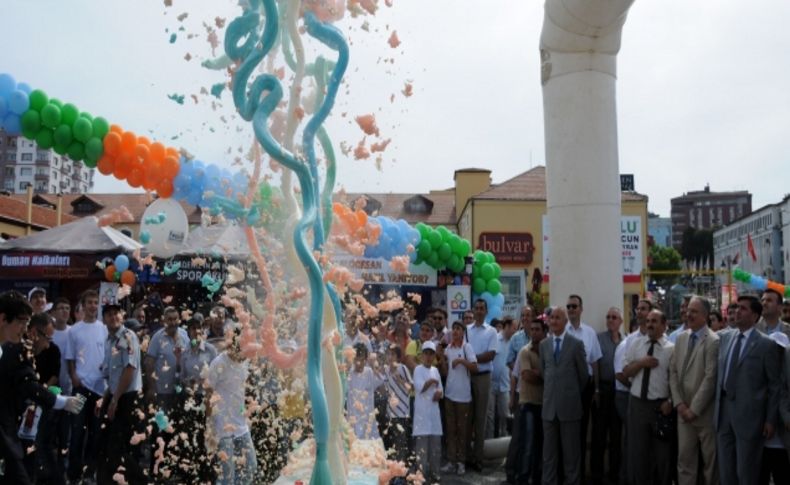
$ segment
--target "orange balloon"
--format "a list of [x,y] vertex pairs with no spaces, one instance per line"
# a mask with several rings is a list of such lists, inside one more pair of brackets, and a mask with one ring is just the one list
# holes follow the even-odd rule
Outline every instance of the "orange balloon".
[[767,288],[773,290],[777,292],[781,295],[784,295],[785,291],[785,287],[783,284],[773,281],[768,281],[767,284]]
[[132,287],[136,281],[136,277],[134,273],[130,270],[126,270],[121,273],[120,282],[125,285]]
[[135,148],[135,154],[138,159],[144,162],[150,158],[150,150],[148,146],[142,143],[138,143]]
[[121,145],[122,140],[121,135],[116,132],[109,132],[105,137],[103,142],[104,148],[104,152],[113,156],[118,155]]
[[148,146],[150,146],[152,142],[151,143],[150,139],[144,136],[138,136],[137,141],[138,144],[142,144]]
[[144,175],[142,169],[139,167],[134,167],[129,173],[127,177],[127,182],[131,187],[136,188],[140,187],[143,183]]
[[146,190],[150,190],[152,191],[156,189],[162,177],[161,169],[160,165],[153,160],[149,160],[144,166],[144,176],[143,186]]
[[357,219],[357,221],[359,225],[364,227],[367,223],[368,219],[368,217],[367,213],[362,210],[358,210],[356,213]]
[[152,159],[158,162],[162,162],[165,157],[166,153],[165,147],[162,143],[158,142],[152,143],[150,148],[151,154]]
[[121,153],[116,159],[114,174],[116,178],[121,179],[121,180],[126,179],[133,167],[132,162],[131,156],[127,153]]
[[105,276],[106,280],[110,282],[114,281],[114,277],[116,270],[116,266],[111,264],[106,267],[104,271]]
[[175,178],[178,173],[180,169],[180,166],[177,158],[170,156],[166,156],[163,161],[161,167],[162,176],[170,178]]
[[179,150],[173,147],[167,147],[166,150],[166,156],[172,156],[176,158],[177,160],[180,159],[180,154]]
[[132,132],[123,132],[121,146],[121,150],[127,153],[131,154],[135,154],[135,149],[137,145],[137,139],[136,135]]
[[122,135],[124,130],[118,125],[116,124],[112,124],[111,126],[110,124],[110,128],[109,132],[116,133],[120,136],[121,135]]
[[105,155],[97,162],[97,167],[100,173],[104,175],[110,175],[113,173],[115,166],[115,159],[109,155]]
[[168,198],[172,196],[174,189],[171,179],[167,178],[164,178],[160,180],[156,190],[160,197],[164,198]]

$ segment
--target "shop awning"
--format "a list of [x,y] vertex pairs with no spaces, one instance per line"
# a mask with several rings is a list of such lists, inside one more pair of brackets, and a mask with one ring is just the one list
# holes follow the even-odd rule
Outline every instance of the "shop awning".
[[111,227],[99,227],[97,217],[90,216],[28,236],[10,240],[0,244],[0,252],[13,251],[42,251],[60,253],[99,253],[123,251],[133,251],[143,247],[140,243]]

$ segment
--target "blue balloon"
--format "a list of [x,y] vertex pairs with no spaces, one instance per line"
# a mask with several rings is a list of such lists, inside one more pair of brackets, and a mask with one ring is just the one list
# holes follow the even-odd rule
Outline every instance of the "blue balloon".
[[494,300],[495,306],[499,307],[503,307],[505,299],[504,294],[500,292],[494,298]]
[[494,305],[494,296],[490,293],[486,291],[486,292],[481,293],[483,294],[479,297],[482,299],[486,302],[489,312]]
[[14,78],[10,75],[5,73],[0,73],[0,97],[6,96],[16,89],[16,82]]
[[201,201],[202,197],[202,190],[197,190],[192,188],[189,192],[186,198],[187,202],[192,205],[199,205]]
[[757,275],[752,274],[750,277],[750,285],[759,290],[763,290],[767,288],[767,280]]
[[28,110],[29,106],[29,101],[27,93],[21,90],[17,89],[11,93],[8,97],[8,107],[11,112],[21,115]]
[[12,113],[8,113],[1,124],[0,124],[7,134],[12,135],[17,135],[21,133],[21,125],[20,116],[16,114]]
[[4,118],[8,111],[8,102],[5,96],[0,96],[0,121]]
[[490,319],[501,319],[503,315],[502,309],[497,307],[493,308],[490,308],[488,312],[487,317]]
[[25,93],[29,95],[31,93],[32,89],[30,85],[26,83],[22,82],[21,82],[17,84],[17,89],[20,90],[24,91]]
[[192,183],[192,179],[189,173],[185,173],[182,169],[175,178],[174,181],[174,188],[178,191],[184,192],[188,192]]
[[117,271],[121,272],[126,271],[129,267],[129,259],[125,254],[121,254],[115,257],[114,264]]

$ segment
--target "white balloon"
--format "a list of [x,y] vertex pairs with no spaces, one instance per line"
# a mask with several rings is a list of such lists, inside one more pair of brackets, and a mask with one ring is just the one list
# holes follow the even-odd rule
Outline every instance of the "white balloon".
[[147,207],[144,213],[140,229],[141,233],[145,230],[150,236],[150,240],[145,247],[147,251],[157,257],[166,258],[172,257],[184,248],[188,235],[188,222],[187,217],[180,203],[171,198],[159,198]]

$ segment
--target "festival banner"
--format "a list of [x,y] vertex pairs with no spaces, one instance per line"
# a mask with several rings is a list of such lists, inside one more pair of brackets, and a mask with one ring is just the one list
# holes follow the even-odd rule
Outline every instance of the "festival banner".
[[363,279],[365,284],[376,285],[395,285],[437,287],[437,270],[424,263],[418,265],[410,264],[408,272],[401,272],[392,268],[389,261],[382,258],[371,258],[359,257],[340,253],[331,259],[334,264],[347,268],[355,277]]

